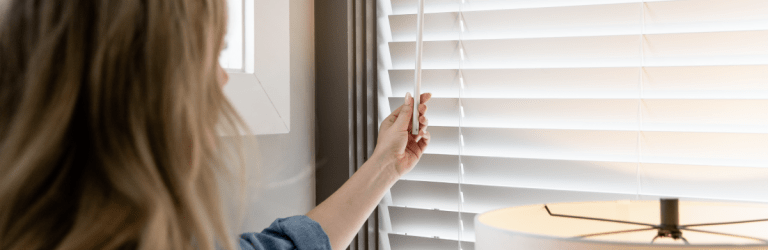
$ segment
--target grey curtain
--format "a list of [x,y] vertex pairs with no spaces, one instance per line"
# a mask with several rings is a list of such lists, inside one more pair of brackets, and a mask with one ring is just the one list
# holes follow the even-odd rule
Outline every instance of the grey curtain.
[[[376,0],[315,0],[316,100],[316,177],[316,198],[317,204],[321,203],[342,185],[372,154],[375,146],[378,131],[376,54]],[[348,249],[354,250],[378,250],[378,211],[375,209]]]

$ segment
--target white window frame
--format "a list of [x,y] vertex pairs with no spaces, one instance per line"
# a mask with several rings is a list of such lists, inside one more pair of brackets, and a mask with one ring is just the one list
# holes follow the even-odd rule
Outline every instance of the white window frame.
[[[257,135],[270,134],[282,134],[290,132],[290,57],[289,22],[289,1],[275,0],[229,0],[242,2],[242,30],[231,30],[227,32],[242,32],[242,39],[243,62],[241,68],[226,68],[229,75],[229,82],[224,88],[224,93],[244,120],[252,132]],[[222,136],[229,136],[222,132],[218,133]],[[245,134],[240,130],[240,135]]]

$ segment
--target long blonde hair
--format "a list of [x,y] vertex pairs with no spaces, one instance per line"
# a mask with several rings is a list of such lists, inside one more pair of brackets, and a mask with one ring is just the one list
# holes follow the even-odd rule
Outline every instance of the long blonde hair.
[[0,23],[0,249],[196,249],[235,248],[235,235],[231,235],[220,199],[216,176],[233,176],[225,169],[217,129],[231,132],[247,129],[223,94],[216,77],[219,53],[226,24],[226,3],[222,0],[70,0],[65,1],[13,0],[7,8]]

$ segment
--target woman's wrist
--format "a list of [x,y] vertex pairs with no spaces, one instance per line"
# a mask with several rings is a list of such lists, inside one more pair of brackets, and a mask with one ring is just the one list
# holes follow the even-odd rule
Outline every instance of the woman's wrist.
[[378,173],[379,178],[385,181],[391,185],[399,179],[401,175],[398,171],[396,165],[397,161],[392,157],[384,157],[374,151],[374,154],[364,163],[364,167],[367,167],[371,169],[375,169]]

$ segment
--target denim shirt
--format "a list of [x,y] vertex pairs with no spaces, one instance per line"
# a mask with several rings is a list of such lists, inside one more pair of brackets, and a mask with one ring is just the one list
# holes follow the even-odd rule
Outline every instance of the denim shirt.
[[276,220],[267,228],[260,233],[245,233],[240,235],[239,244],[242,250],[287,250],[291,249],[304,250],[331,250],[330,242],[328,237],[319,224],[306,216],[301,215],[285,218],[281,218]]

